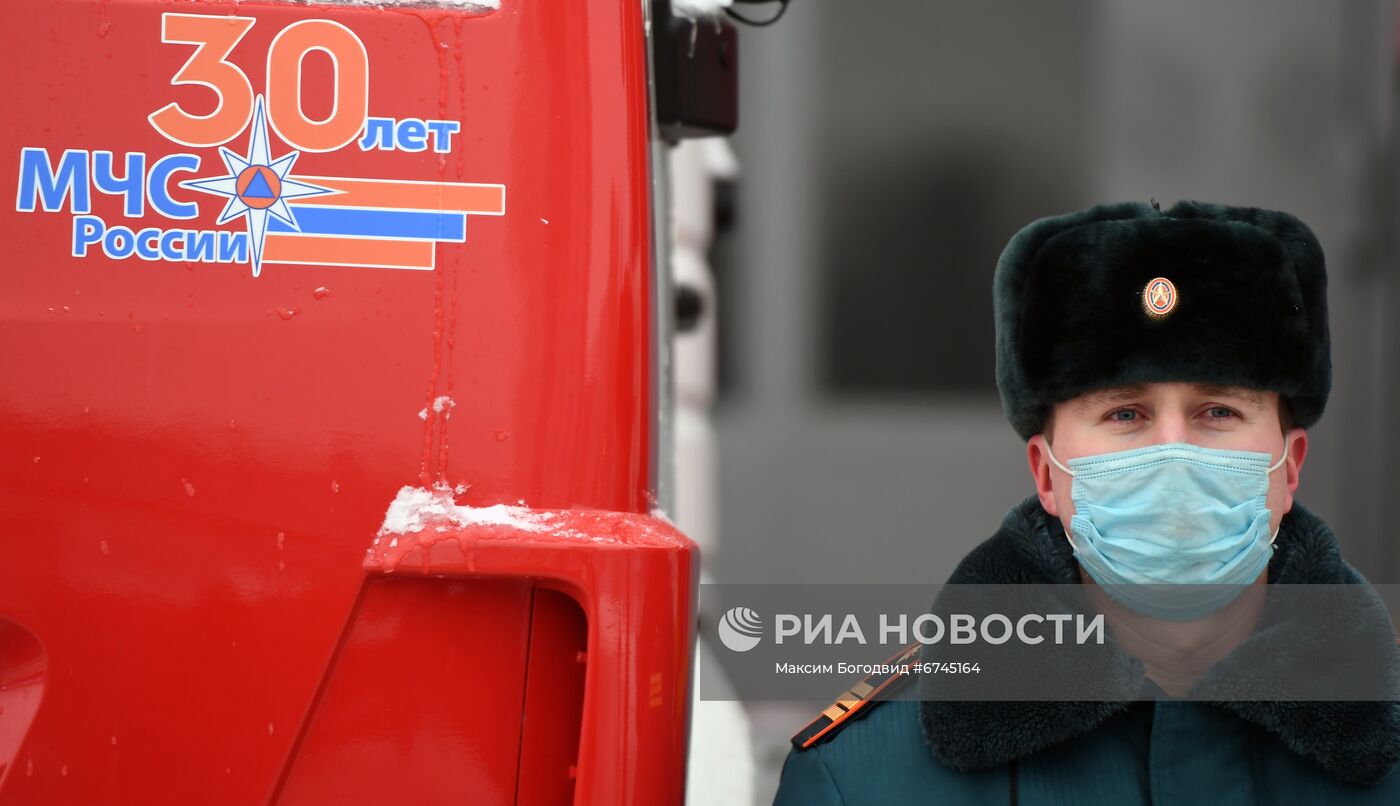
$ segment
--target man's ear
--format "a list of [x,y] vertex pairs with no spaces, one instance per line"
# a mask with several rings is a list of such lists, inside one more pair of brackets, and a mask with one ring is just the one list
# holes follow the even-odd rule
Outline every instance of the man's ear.
[[1027,444],[1027,459],[1040,503],[1047,513],[1055,517],[1059,518],[1051,473],[1052,466],[1047,455],[1048,448],[1044,434],[1038,434],[1031,437]]
[[1283,513],[1289,512],[1293,504],[1294,493],[1299,484],[1301,471],[1308,449],[1308,440],[1305,429],[1295,427],[1290,429],[1285,435],[1285,442],[1284,449],[1288,456],[1283,468],[1286,474],[1286,489]]

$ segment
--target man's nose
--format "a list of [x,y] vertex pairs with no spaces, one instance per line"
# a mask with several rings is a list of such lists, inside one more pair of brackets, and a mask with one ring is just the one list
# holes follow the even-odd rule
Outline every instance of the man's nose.
[[1155,443],[1187,442],[1187,418],[1180,411],[1160,412],[1156,419],[1153,437]]

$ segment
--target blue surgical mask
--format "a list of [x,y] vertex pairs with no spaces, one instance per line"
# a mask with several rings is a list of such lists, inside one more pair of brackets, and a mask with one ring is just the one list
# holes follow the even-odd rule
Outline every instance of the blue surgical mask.
[[1072,496],[1075,507],[1069,537],[1077,560],[1086,573],[1118,602],[1143,615],[1170,621],[1186,621],[1201,618],[1229,604],[1267,569],[1278,530],[1270,534],[1271,512],[1266,505],[1270,474],[1284,463],[1286,452],[1270,465],[1270,453],[1210,449],[1186,443],[1171,443],[1130,450],[1080,457],[1061,465],[1046,444],[1049,460],[1073,477]]

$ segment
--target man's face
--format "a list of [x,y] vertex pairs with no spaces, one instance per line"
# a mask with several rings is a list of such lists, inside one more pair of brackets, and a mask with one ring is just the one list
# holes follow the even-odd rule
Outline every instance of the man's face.
[[[1272,514],[1271,534],[1292,505],[1307,447],[1306,433],[1298,427],[1283,433],[1279,416],[1280,402],[1277,393],[1240,388],[1186,383],[1148,383],[1098,390],[1055,405],[1049,435],[1053,455],[1064,465],[1074,458],[1182,441],[1207,448],[1268,453],[1273,464],[1285,450],[1289,455],[1283,466],[1270,474],[1267,504]],[[1049,513],[1059,518],[1068,532],[1075,508],[1071,497],[1073,478],[1049,462],[1046,452],[1046,435],[1035,435],[1028,444],[1028,459],[1042,505]]]

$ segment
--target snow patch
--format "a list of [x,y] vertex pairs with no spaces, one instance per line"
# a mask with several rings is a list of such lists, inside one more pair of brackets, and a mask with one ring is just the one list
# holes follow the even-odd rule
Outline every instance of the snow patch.
[[[435,398],[432,404],[432,410],[438,413],[442,413],[455,407],[455,400],[449,396],[443,395]],[[424,407],[418,414],[419,419],[426,421],[428,414],[428,408]],[[451,416],[449,414],[444,416]]]
[[378,535],[405,534],[421,531],[431,526],[440,532],[455,526],[502,525],[532,532],[544,532],[550,529],[547,517],[523,507],[500,504],[484,507],[477,507],[455,504],[453,490],[443,487],[430,489],[406,486],[401,488],[388,510]]

